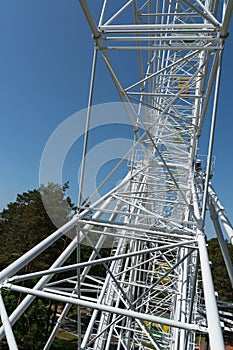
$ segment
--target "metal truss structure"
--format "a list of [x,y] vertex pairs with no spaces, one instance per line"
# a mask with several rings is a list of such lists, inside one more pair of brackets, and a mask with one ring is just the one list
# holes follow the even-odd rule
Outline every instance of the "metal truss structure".
[[[126,177],[114,188],[78,213],[66,224],[0,273],[1,288],[28,294],[11,316],[7,315],[2,297],[0,301],[2,325],[0,332],[1,337],[6,336],[10,349],[18,349],[12,327],[36,297],[48,298],[64,304],[62,311],[44,349],[49,349],[71,306],[77,305],[78,349],[116,349],[120,350],[155,349],[194,350],[197,334],[206,334],[209,338],[211,350],[224,349],[223,331],[224,323],[219,312],[213,284],[204,231],[206,211],[208,206],[212,217],[232,284],[233,280],[233,270],[220,225],[220,219],[229,237],[233,237],[232,227],[219,200],[210,183],[212,171],[212,151],[218,96],[222,54],[233,7],[233,1],[197,0],[136,0],[120,1],[104,0],[98,24],[96,24],[85,0],[80,0],[80,4],[90,26],[95,43],[87,120],[87,134],[84,144],[84,160],[87,152],[88,130],[93,95],[97,55],[101,56],[115,85],[119,98],[126,110],[135,134],[134,144],[130,152],[129,171]],[[48,270],[16,275],[25,265],[75,226],[77,234],[66,249]],[[209,103],[212,102],[212,120],[209,139],[209,148],[206,161],[202,162],[198,155],[198,143]],[[133,69],[137,68],[137,74],[128,82],[125,67],[120,66],[117,55],[123,52],[131,56]],[[85,240],[93,249],[89,261],[80,261],[80,245]],[[90,314],[88,326],[83,333],[81,327],[81,307],[87,308]],[[92,275],[91,267],[101,264],[106,271],[105,279]],[[101,256],[101,248],[111,239],[112,248],[107,257]],[[64,264],[68,258],[77,249],[77,263],[68,266]],[[58,274],[73,270],[73,277],[60,280]],[[34,287],[23,286],[20,282],[38,278]],[[85,175],[85,160],[83,162],[80,196]],[[56,274],[56,282],[51,278]]]

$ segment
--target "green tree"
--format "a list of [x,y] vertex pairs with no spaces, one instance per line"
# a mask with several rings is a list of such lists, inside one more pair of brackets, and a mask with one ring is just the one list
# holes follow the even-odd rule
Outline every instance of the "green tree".
[[[38,190],[36,189],[25,192],[17,195],[16,201],[9,203],[5,209],[0,214],[0,268],[2,269],[21,256],[30,249],[57,229],[55,225],[50,219],[45,208],[44,203],[47,203],[47,208],[53,208],[57,208],[56,216],[60,218],[61,224],[64,224],[74,212],[72,207],[68,203],[68,199],[70,203],[70,199],[65,198],[64,188],[58,185],[52,184],[50,183],[47,187],[43,186]],[[40,263],[43,265],[45,262],[49,263],[44,256],[44,260]],[[52,262],[53,255],[50,250],[50,259]],[[59,247],[55,246],[52,252],[56,250]],[[40,265],[40,268],[45,267]]]
[[[77,210],[70,198],[65,196],[65,192],[69,186],[68,182],[62,186],[50,183],[48,186],[41,186],[40,190],[34,189],[17,195],[16,201],[8,204],[6,208],[0,214],[0,269],[4,268],[26,252],[57,229],[58,220],[60,225],[64,224]],[[58,308],[58,304],[54,302],[45,300],[35,299],[31,306],[21,317],[14,326],[14,331],[19,349],[37,350],[42,349],[56,319]],[[38,257],[26,266],[19,273],[31,272],[48,268],[67,246],[71,240],[66,236],[61,238]],[[6,291],[2,291],[8,314],[11,314],[24,297],[24,295]],[[75,341],[56,339],[53,349],[71,349],[75,345]],[[92,251],[92,248],[81,243],[81,261],[87,261]],[[92,268],[90,273],[104,277],[107,273],[102,265],[97,265]],[[54,275],[53,281],[57,279],[61,280],[73,275],[73,271],[62,274]],[[31,288],[36,282],[32,280],[27,280],[21,284]],[[74,263],[76,258],[76,250],[66,262],[68,264]],[[7,342],[3,339],[0,343],[0,349],[8,349]],[[100,250],[101,257],[108,256],[108,249],[104,248]],[[76,233],[75,229],[70,234],[72,237]],[[73,312],[73,316],[76,317],[76,308]],[[93,240],[99,239],[94,235]],[[83,322],[87,322],[86,318]]]
[[[50,324],[50,319],[52,316],[52,311],[48,304],[47,300],[35,299],[30,308],[21,317],[16,323],[13,328],[14,333],[17,343],[19,349],[22,350],[28,349],[26,350],[42,349],[48,337]],[[17,293],[3,291],[3,296],[9,315],[15,309],[18,304],[18,297]],[[0,348],[3,350],[8,350],[8,346],[4,338],[0,343]]]
[[[233,296],[232,292],[233,292],[227,271],[222,255],[220,248],[217,237],[212,239],[208,241],[208,246],[209,258],[212,263],[212,272],[214,285],[215,289],[218,293],[218,295],[219,299],[225,301],[232,302],[233,300],[232,296]],[[232,260],[233,262],[233,247],[231,244],[227,243],[228,250]]]
[[[69,187],[67,182],[63,187],[53,184],[47,186],[41,186],[40,190],[34,189],[17,195],[16,201],[8,204],[6,208],[0,214],[0,268],[3,269],[57,229],[47,214],[44,205],[46,202],[49,208],[56,208],[56,213],[59,217],[62,223],[66,222],[74,212],[75,208],[70,199],[65,197],[65,190]],[[19,349],[41,349],[48,336],[57,309],[55,304],[45,300],[36,299],[27,311],[17,322],[14,327],[14,331]],[[41,254],[38,258],[23,269],[23,272],[30,272],[39,269],[48,268],[61,253],[70,241],[68,237],[63,237],[51,246],[50,249]],[[24,296],[15,293],[4,291],[3,295],[8,314],[10,314],[21,301]],[[5,341],[0,341],[0,349],[8,349]],[[33,281],[22,282],[22,285],[32,286]]]

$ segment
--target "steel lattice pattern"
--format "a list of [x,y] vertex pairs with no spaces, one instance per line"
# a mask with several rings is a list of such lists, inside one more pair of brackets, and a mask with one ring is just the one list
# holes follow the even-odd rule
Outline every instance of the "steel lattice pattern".
[[[92,31],[95,44],[91,85],[94,81],[97,55],[103,60],[115,85],[119,98],[126,110],[135,135],[133,148],[128,161],[129,172],[119,185],[81,211],[67,224],[53,235],[58,238],[73,226],[77,228],[77,235],[66,250],[50,270],[21,276],[13,276],[27,261],[34,258],[40,248],[36,248],[27,255],[1,273],[2,287],[29,294],[23,306],[16,311],[16,319],[29,305],[34,295],[44,297],[63,302],[65,306],[53,331],[44,349],[49,349],[54,338],[71,305],[78,305],[78,313],[81,305],[91,311],[87,329],[83,333],[78,319],[79,349],[158,349],[194,350],[196,335],[201,333],[209,335],[212,350],[224,349],[224,345],[206,247],[204,227],[208,190],[214,204],[215,193],[209,187],[212,157],[211,139],[206,165],[200,163],[198,153],[198,143],[212,91],[216,87],[213,101],[213,119],[214,121],[222,52],[233,5],[232,1],[192,1],[154,0],[104,1],[97,26],[85,0],[79,0]],[[77,247],[77,242],[87,242],[93,249],[89,262],[80,262],[70,267],[59,268]],[[50,280],[53,274],[74,269],[74,276],[68,279],[54,282]],[[42,277],[33,289],[21,287],[16,282],[35,277]],[[91,266],[102,264],[106,272],[106,279],[91,275]],[[111,244],[108,257],[101,257],[100,248]],[[127,54],[132,61],[132,67],[126,67],[120,63]],[[44,248],[52,244],[52,238],[44,243]],[[92,89],[89,100],[91,109]],[[199,287],[203,286],[204,298]]]

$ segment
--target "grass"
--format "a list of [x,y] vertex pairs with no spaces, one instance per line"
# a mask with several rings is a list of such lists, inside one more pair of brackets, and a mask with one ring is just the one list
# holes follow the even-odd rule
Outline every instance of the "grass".
[[57,335],[51,347],[51,350],[77,350],[77,336],[74,335],[65,331],[60,330]]

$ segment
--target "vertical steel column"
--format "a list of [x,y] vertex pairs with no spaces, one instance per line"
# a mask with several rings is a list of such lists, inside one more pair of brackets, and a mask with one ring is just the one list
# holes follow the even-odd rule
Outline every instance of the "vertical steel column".
[[221,72],[221,65],[222,51],[221,51],[217,53],[218,57],[218,67],[216,76],[215,89],[213,106],[212,117],[211,127],[209,141],[209,145],[207,161],[206,173],[205,184],[203,200],[202,213],[201,212],[202,226],[204,227],[205,218],[206,212],[206,208],[208,192],[209,184],[210,172],[211,168],[212,154],[214,141],[215,129],[217,112],[218,100],[220,82]]
[[92,103],[93,97],[94,84],[96,68],[97,58],[97,50],[98,49],[94,48],[93,58],[91,76],[91,80],[90,87],[88,104],[86,121],[85,132],[83,147],[82,163],[81,167],[80,182],[79,189],[78,202],[78,206],[79,208],[82,204],[82,195],[84,179],[85,166],[86,162],[86,157],[88,141],[89,133],[90,120]]
[[211,350],[224,350],[225,348],[224,344],[223,335],[220,322],[216,299],[215,295],[212,277],[206,245],[205,235],[203,234],[201,230],[198,230],[197,235],[197,239],[199,248],[201,268],[203,285],[204,295],[205,297],[206,313],[208,325],[209,335]]
[[[209,338],[210,342],[211,350],[223,350],[225,349],[222,332],[216,300],[215,296],[213,283],[209,261],[208,256],[206,245],[205,236],[201,229],[197,227],[197,240],[199,248],[202,278],[205,300],[207,321],[208,323]],[[200,213],[198,203],[197,196],[194,184],[193,183],[192,190],[194,210],[196,217],[201,221]]]
[[212,203],[218,216],[221,221],[224,228],[228,236],[231,243],[233,244],[233,228],[226,214],[224,206],[221,203],[216,193],[211,185],[210,185],[208,189],[210,200]]
[[[78,344],[78,349],[80,349],[81,345],[81,306],[79,305],[77,305],[77,322]],[[80,243],[81,242],[80,237],[80,233],[81,235],[79,224],[78,224],[76,229],[77,231],[77,257],[77,263],[79,263],[81,262],[81,258]],[[81,273],[80,269],[77,269],[77,279],[76,290],[77,296],[80,300],[81,296]]]
[[0,295],[0,314],[3,326],[7,340],[8,345],[10,350],[16,350],[18,349],[13,332],[11,326],[8,316],[6,311],[4,302],[2,296],[1,292]]
[[210,215],[210,216],[213,222],[218,239],[222,254],[227,270],[231,283],[233,289],[233,267],[230,255],[229,254],[226,243],[224,239],[221,227],[218,220],[218,216],[214,207],[210,199],[209,203]]

